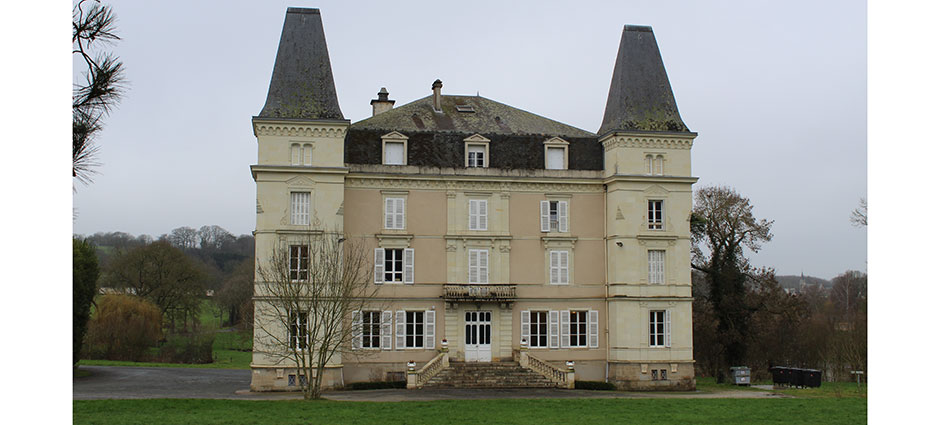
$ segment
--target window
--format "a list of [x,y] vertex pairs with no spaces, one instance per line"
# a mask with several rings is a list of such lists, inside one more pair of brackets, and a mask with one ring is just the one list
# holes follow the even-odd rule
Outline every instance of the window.
[[664,284],[664,274],[665,252],[664,250],[649,250],[648,253],[649,273],[648,282],[651,284]]
[[382,136],[382,164],[389,165],[407,165],[407,143],[408,137],[398,132],[392,132]]
[[410,311],[400,310],[396,312],[396,349],[418,348],[435,349],[435,310],[415,311]]
[[289,248],[289,277],[291,281],[305,281],[308,279],[309,257],[309,247],[305,245],[291,245]]
[[651,379],[654,381],[659,380],[658,375],[659,377],[658,370],[656,369],[652,369],[651,372]]
[[289,374],[288,377],[288,386],[296,386],[296,375],[292,374]]
[[296,350],[302,350],[306,349],[309,342],[309,335],[307,331],[307,315],[302,313],[301,314],[291,311],[288,315],[289,339],[289,345]]
[[548,311],[522,311],[522,335],[527,339],[529,347],[536,348],[548,348],[548,343],[549,330],[548,315]]
[[651,230],[663,230],[663,212],[662,214],[663,200],[648,200],[648,228]]
[[665,369],[660,369],[660,380],[667,380],[667,370]]
[[649,312],[650,318],[649,325],[650,347],[667,347],[671,346],[671,315],[669,310],[662,310],[656,311],[652,310]]
[[570,311],[569,334],[569,347],[585,347],[588,345],[587,338],[587,311]]
[[308,225],[310,218],[310,192],[291,192],[290,197],[290,212],[291,210],[290,223],[293,225]]
[[390,229],[401,230],[405,228],[405,198],[394,198],[390,197],[385,199],[385,229]]
[[663,175],[664,173],[663,165],[664,159],[663,155],[646,155],[646,164],[647,168],[646,173],[648,175]]
[[405,342],[404,347],[409,348],[422,348],[424,345],[424,311],[405,311]]
[[484,145],[468,145],[468,150],[467,167],[486,167],[486,163],[485,159],[486,149]]
[[374,284],[395,283],[399,283],[414,284],[414,250],[409,248],[376,248],[375,253]]
[[469,202],[469,230],[487,230],[487,200],[479,200],[471,199]]
[[469,252],[468,282],[470,283],[483,284],[488,283],[488,251],[486,250],[471,249]]
[[568,232],[568,201],[541,201],[540,206],[541,219],[540,222],[542,232]]
[[313,145],[307,144],[302,145],[297,143],[291,144],[291,165],[300,166],[298,165],[311,166],[312,164],[312,159]]
[[567,251],[549,251],[550,263],[550,284],[569,284],[568,260],[569,252]]
[[381,340],[381,311],[361,311],[362,337],[362,348],[380,348]]
[[566,169],[565,164],[565,149],[561,147],[548,147],[546,153],[546,169],[554,169],[561,170]]

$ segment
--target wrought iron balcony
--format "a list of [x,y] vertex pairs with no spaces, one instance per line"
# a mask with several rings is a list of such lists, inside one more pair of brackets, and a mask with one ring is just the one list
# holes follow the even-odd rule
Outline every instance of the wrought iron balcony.
[[443,298],[447,301],[483,301],[500,302],[515,301],[516,297],[516,285],[486,284],[443,284],[444,292]]

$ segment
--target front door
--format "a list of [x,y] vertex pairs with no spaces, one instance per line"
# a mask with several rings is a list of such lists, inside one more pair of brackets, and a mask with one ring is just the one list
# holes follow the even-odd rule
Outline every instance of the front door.
[[491,312],[487,311],[469,311],[465,313],[465,357],[467,362],[490,362],[492,357],[491,354]]

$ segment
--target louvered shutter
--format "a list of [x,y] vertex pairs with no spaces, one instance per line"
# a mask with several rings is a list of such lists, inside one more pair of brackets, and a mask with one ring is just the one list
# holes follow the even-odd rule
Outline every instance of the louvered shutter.
[[541,218],[540,220],[541,232],[550,232],[550,218],[549,201],[540,201],[540,214]]
[[391,328],[392,324],[392,311],[383,311],[382,313],[380,333],[381,337],[381,348],[384,350],[391,350],[392,338]]
[[425,317],[425,340],[424,349],[435,349],[435,311],[431,310],[427,310],[424,315]]
[[570,310],[562,310],[560,314],[561,314],[561,342],[560,344],[561,348],[568,348],[570,344]]
[[559,348],[559,311],[549,311],[549,329],[550,335],[549,339],[551,348]]
[[477,230],[487,230],[487,200],[479,200],[477,210]]
[[478,204],[476,200],[469,200],[469,221],[468,225],[469,230],[478,230],[477,215],[478,208]]
[[568,257],[569,253],[566,251],[558,251],[559,263],[559,273],[558,271],[559,278],[558,283],[563,284],[569,284],[568,261]]
[[384,283],[384,260],[385,254],[383,248],[376,248],[374,251],[374,283],[379,285]]
[[532,342],[530,338],[530,311],[521,311],[521,336],[520,341],[524,338],[528,342],[529,346],[532,346]]
[[671,310],[665,310],[664,314],[665,318],[665,347],[671,347]]
[[478,283],[478,257],[479,251],[475,250],[469,250],[468,271],[468,283]]
[[395,221],[394,201],[396,200],[393,198],[385,198],[385,228],[390,229],[394,228]]
[[396,349],[401,349],[405,348],[405,311],[401,310],[396,311],[396,321],[395,325],[396,331]]
[[396,198],[395,201],[395,229],[405,229],[405,221],[404,198]]
[[353,332],[352,333],[352,347],[355,351],[355,349],[360,349],[362,345],[362,324],[361,311],[353,311],[351,324]]
[[559,256],[560,252],[556,251],[550,251],[550,283],[555,284],[559,283]]
[[414,249],[408,248],[404,250],[404,284],[414,284]]
[[486,250],[479,251],[479,283],[488,283],[488,251]]
[[598,335],[599,331],[598,318],[598,311],[594,310],[589,310],[589,344],[590,348],[598,348],[599,344],[599,340]]
[[568,232],[568,201],[558,201],[558,212],[559,228],[559,232]]

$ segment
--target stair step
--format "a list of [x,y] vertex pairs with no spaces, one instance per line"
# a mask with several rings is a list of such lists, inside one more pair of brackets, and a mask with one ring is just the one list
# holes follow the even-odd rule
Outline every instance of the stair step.
[[423,387],[428,388],[556,388],[554,382],[538,373],[522,367],[517,363],[513,362],[479,363],[471,363],[451,361],[450,367],[441,371],[427,382]]

